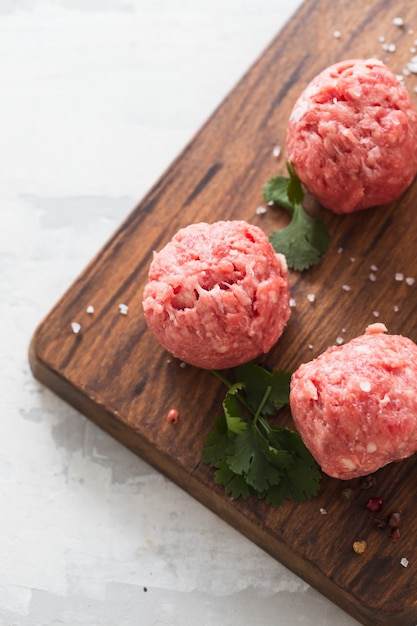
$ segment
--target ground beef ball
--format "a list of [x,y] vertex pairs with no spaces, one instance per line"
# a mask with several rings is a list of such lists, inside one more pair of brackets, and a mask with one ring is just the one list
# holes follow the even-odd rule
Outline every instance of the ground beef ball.
[[346,213],[388,203],[401,195],[411,183],[417,171],[417,114],[406,89],[392,72],[381,62],[375,59],[363,60],[349,60],[338,63],[326,69],[312,80],[297,101],[290,116],[286,139],[288,157],[300,179],[321,204],[337,213]]
[[302,365],[292,376],[290,398],[292,414],[303,441],[326,473],[334,478],[349,479],[369,474],[391,462],[400,460],[409,456],[417,450],[417,345],[404,336],[384,334],[387,328],[382,324],[373,324],[367,328],[365,334],[343,345],[330,348],[314,360]]
[[285,257],[275,253],[265,233],[259,228],[244,221],[220,221],[212,224],[204,223],[193,224],[180,230],[160,252],[155,254],[149,270],[149,281],[144,290],[143,303],[145,318],[150,329],[163,346],[176,357],[195,366],[210,369],[224,369],[244,363],[270,350],[282,333],[290,315],[288,273]]

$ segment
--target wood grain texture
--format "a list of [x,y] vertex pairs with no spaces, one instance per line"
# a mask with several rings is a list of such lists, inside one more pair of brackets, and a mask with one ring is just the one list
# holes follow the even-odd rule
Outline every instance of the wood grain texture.
[[[417,7],[412,3],[375,0],[366,1],[307,1],[115,233],[36,330],[30,348],[30,361],[34,376],[124,444],[161,471],[365,625],[411,626],[417,622],[417,510],[413,473],[417,470],[415,457],[377,472],[377,490],[361,491],[358,480],[347,483],[324,477],[318,497],[299,506],[290,502],[276,509],[257,501],[231,501],[213,481],[213,473],[201,460],[201,449],[219,411],[224,389],[210,373],[188,366],[184,368],[155,342],[143,320],[141,300],[153,249],[160,249],[179,228],[193,222],[221,219],[245,219],[262,227],[268,234],[287,220],[279,209],[258,217],[255,210],[262,202],[262,186],[272,175],[285,172],[285,161],[271,156],[274,145],[284,145],[286,126],[293,103],[309,80],[326,66],[345,58],[379,56],[398,74],[409,59],[413,38],[407,28],[417,25]],[[383,321],[391,333],[400,333],[417,340],[417,288],[395,280],[396,271],[417,278],[415,208],[417,201],[417,184],[413,185],[398,202],[354,215],[338,217],[310,202],[310,209],[324,219],[331,232],[331,247],[319,265],[304,274],[291,273],[291,286],[296,305],[284,335],[265,360],[272,367],[292,370],[322,352],[340,336],[346,341],[363,332],[368,323]],[[388,507],[403,511],[402,540],[394,545],[385,533],[376,530],[363,505],[371,495],[383,495]],[[395,54],[384,58],[379,35],[398,46]],[[369,549],[360,557],[352,552],[352,542],[365,538]],[[179,409],[180,421],[175,427],[164,419],[171,406]],[[343,500],[341,491],[348,486],[355,488],[355,500]],[[407,27],[401,29],[391,24],[396,14],[404,18]],[[74,321],[81,323],[81,333],[73,335],[70,325]],[[291,424],[289,411],[278,416],[281,422]],[[129,305],[128,315],[119,314],[119,303]],[[370,266],[376,264],[375,281],[369,280]],[[402,556],[410,560],[407,569],[400,565]],[[88,315],[85,308],[92,303],[96,313]],[[335,29],[342,31],[340,40],[332,36]],[[314,292],[314,304],[306,297]]]

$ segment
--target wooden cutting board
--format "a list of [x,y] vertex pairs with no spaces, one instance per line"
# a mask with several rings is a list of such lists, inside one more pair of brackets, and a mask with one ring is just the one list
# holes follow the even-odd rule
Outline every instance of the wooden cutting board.
[[[243,218],[262,227],[268,233],[286,223],[286,215],[276,208],[260,216],[255,209],[262,204],[262,186],[272,175],[285,172],[285,156],[274,158],[273,147],[284,144],[287,120],[296,98],[312,77],[327,66],[345,58],[378,56],[399,74],[411,58],[413,42],[417,35],[417,4],[378,0],[313,0],[307,1],[83,272],[36,330],[30,348],[30,362],[35,377],[95,422],[364,624],[409,626],[417,623],[417,512],[416,457],[378,471],[376,488],[361,491],[359,480],[347,483],[324,477],[318,497],[301,505],[289,502],[277,509],[256,501],[233,501],[213,482],[213,472],[201,461],[201,449],[219,411],[225,388],[208,372],[182,365],[164,351],[147,330],[142,313],[141,298],[153,249],[160,249],[179,228],[193,222]],[[368,323],[383,321],[391,333],[400,333],[417,340],[417,287],[395,279],[397,273],[417,278],[417,227],[416,222],[417,182],[400,200],[387,206],[344,217],[315,207],[331,232],[330,250],[316,267],[303,274],[291,273],[292,295],[297,303],[284,335],[266,360],[272,368],[294,370],[302,362],[311,359],[342,337],[345,342],[363,332]],[[386,533],[376,529],[364,506],[370,495],[383,496],[389,509],[402,510],[401,540],[394,544]],[[181,418],[175,427],[164,418],[171,407],[177,408]],[[369,547],[363,555],[354,554],[352,542],[365,539]],[[353,500],[343,499],[342,490],[351,485],[357,494]],[[405,78],[416,104],[417,96],[413,91],[417,76]],[[396,52],[383,51],[382,35],[387,45],[396,44]],[[403,28],[391,23],[397,15],[405,19]],[[79,334],[71,332],[72,321],[82,324]],[[129,306],[127,316],[118,312],[121,302]],[[94,314],[86,313],[87,306],[94,305]],[[282,421],[292,424],[288,411]],[[408,568],[400,564],[402,558],[408,559]],[[306,296],[315,293],[314,303]],[[415,26],[416,36],[408,31]]]

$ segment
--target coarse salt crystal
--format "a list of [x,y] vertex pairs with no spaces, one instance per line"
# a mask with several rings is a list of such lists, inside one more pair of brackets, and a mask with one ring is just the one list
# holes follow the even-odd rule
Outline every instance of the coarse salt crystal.
[[378,266],[377,266],[374,264],[373,263],[370,267],[370,269],[373,273],[374,272],[378,271]]
[[71,325],[72,330],[74,334],[78,334],[79,333],[81,329],[81,325],[77,322],[72,322]]
[[294,298],[290,298],[289,304],[290,308],[295,308],[296,306],[296,302]]
[[124,304],[119,304],[119,310],[120,314],[125,315],[127,315],[128,311],[128,305]]
[[395,312],[399,312],[399,307],[398,305],[394,305],[393,310]]
[[409,69],[408,68],[404,68],[402,71],[403,75],[406,76],[410,76],[411,73]]
[[262,215],[266,213],[267,211],[266,207],[262,206],[258,206],[256,210],[256,214],[258,215]]
[[370,392],[371,388],[371,385],[369,381],[361,381],[359,385],[362,391],[366,392]]
[[321,509],[320,507],[320,512],[322,515],[326,515],[327,514],[327,510],[326,509],[322,507]]
[[356,258],[354,257],[350,257],[350,260],[352,263],[355,262]]
[[375,310],[374,310],[372,314],[373,314],[373,316],[377,318],[377,317],[381,316],[380,315],[379,311]]
[[281,152],[281,146],[275,146],[273,149],[272,153],[275,158],[278,158],[280,156]]
[[337,251],[339,255],[340,254],[343,252],[343,247],[339,247]]
[[343,284],[342,286],[342,290],[348,292],[352,289],[351,288],[348,284]]
[[400,17],[396,17],[392,20],[392,24],[400,27],[404,25],[404,20]]
[[415,54],[417,50],[417,48],[413,47],[412,48],[411,46],[410,51],[411,54]]
[[417,62],[413,61],[415,62],[412,62],[408,63],[407,67],[410,72],[413,73],[417,73]]
[[309,345],[308,343],[308,349],[311,350],[312,350],[314,346],[312,346],[314,345],[310,343]]
[[405,281],[408,286],[412,286],[414,284],[415,280],[413,277],[406,277]]
[[382,35],[378,37],[378,41],[381,43],[384,43],[385,41],[385,37]]
[[404,280],[404,276],[403,273],[397,272],[395,275],[395,280],[398,282],[400,282]]
[[341,36],[341,32],[339,30],[335,30],[334,32],[333,30],[333,37],[336,38],[340,38]]
[[369,280],[373,282],[377,281],[376,280],[376,276],[375,273],[372,273],[372,271],[369,275]]
[[186,368],[186,364],[187,365],[184,361],[181,361],[179,365],[182,369]]
[[401,557],[400,563],[402,566],[406,568],[409,564],[409,560],[407,558],[403,557],[402,559]]
[[336,344],[338,345],[342,345],[344,342],[344,338],[340,336],[339,335],[336,339]]
[[307,300],[311,303],[313,303],[315,300],[315,294],[311,293],[307,294]]
[[91,315],[92,314],[94,313],[94,307],[93,305],[89,305],[86,310],[86,313]]

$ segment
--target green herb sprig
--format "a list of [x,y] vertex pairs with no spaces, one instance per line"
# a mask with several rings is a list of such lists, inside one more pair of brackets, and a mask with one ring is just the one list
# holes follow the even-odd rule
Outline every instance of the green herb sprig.
[[297,433],[286,427],[270,426],[267,418],[277,412],[278,408],[289,403],[289,386],[291,374],[284,371],[271,372],[252,362],[236,368],[237,382],[233,384],[217,371],[213,372],[228,388],[223,404],[223,414],[214,422],[214,429],[208,437],[202,453],[204,462],[215,468],[215,482],[224,485],[226,493],[234,499],[255,496],[274,506],[281,505],[287,498],[300,503],[314,496],[318,491],[321,475],[317,464]]
[[289,267],[298,271],[304,271],[317,263],[320,258],[327,250],[330,238],[326,225],[322,222],[306,213],[302,205],[304,194],[301,183],[291,164],[287,162],[288,177],[279,175],[271,178],[263,188],[264,200],[268,203],[274,203],[285,209],[291,215],[291,222],[285,227],[274,231],[269,238],[275,251],[285,255]]

